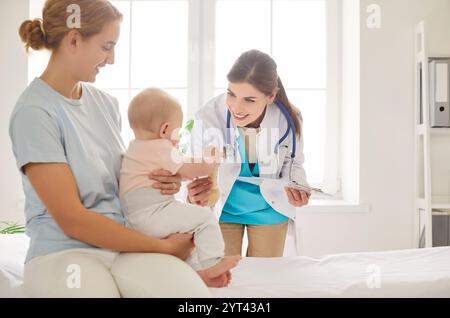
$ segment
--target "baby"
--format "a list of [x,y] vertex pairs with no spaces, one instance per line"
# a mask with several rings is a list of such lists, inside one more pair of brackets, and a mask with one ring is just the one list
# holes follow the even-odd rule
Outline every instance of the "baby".
[[160,89],[153,88],[142,91],[131,101],[128,112],[130,127],[134,130],[135,140],[131,141],[128,149],[123,158],[120,176],[120,197],[124,215],[130,227],[150,236],[163,238],[175,233],[193,233],[196,248],[193,254],[187,261],[209,287],[220,287],[228,285],[231,278],[229,270],[237,265],[241,257],[237,256],[224,257],[224,242],[218,222],[214,214],[209,208],[179,202],[172,196],[163,195],[157,190],[152,188],[153,181],[147,177],[153,170],[164,169],[188,179],[212,174],[216,167],[217,163],[202,159],[192,163],[182,156],[176,147],[178,143],[178,137],[174,136],[182,124],[183,116],[179,103],[169,95]]

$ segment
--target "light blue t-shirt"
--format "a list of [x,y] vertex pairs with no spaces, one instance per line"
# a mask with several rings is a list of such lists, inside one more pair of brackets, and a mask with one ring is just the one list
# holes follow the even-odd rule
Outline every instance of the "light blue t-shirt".
[[[40,200],[22,169],[27,163],[68,163],[76,181],[81,201],[85,208],[102,214],[122,224],[124,220],[120,205],[118,183],[121,161],[125,148],[120,135],[121,122],[117,99],[87,84],[82,84],[82,96],[80,100],[68,99],[61,95],[41,79],[35,78],[20,97],[11,115],[9,131],[16,162],[21,174],[25,200],[26,233],[31,239],[26,261],[35,257],[71,248],[86,248],[94,247],[65,235]],[[50,178],[47,182],[53,182]]]

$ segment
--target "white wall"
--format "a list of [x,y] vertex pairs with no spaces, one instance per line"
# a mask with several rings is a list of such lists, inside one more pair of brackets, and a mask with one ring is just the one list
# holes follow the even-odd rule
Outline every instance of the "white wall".
[[[360,7],[360,80],[360,187],[361,202],[370,204],[372,210],[367,214],[332,213],[324,214],[303,214],[300,221],[300,247],[302,254],[315,256],[330,253],[385,250],[413,248],[414,174],[414,26],[421,19],[432,18],[434,14],[446,12],[450,15],[450,0],[360,0]],[[369,4],[379,4],[381,8],[381,29],[366,28],[367,8]],[[353,103],[352,99],[344,94],[344,103]],[[443,30],[448,37],[450,30]]]
[[8,131],[9,117],[12,110],[18,97],[27,85],[27,68],[25,51],[20,41],[17,31],[22,21],[28,18],[28,1],[22,0],[1,0],[0,5],[0,102],[1,110],[0,125],[0,221],[4,220],[20,222],[23,222],[23,198],[22,187],[20,177],[16,167],[14,158],[12,154],[10,141]]

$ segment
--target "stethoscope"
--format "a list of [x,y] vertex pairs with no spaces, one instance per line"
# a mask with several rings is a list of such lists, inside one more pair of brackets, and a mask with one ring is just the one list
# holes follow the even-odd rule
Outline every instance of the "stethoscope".
[[[296,155],[296,149],[297,145],[296,136],[296,128],[293,120],[286,106],[279,100],[275,100],[274,102],[278,107],[284,116],[287,122],[287,129],[283,136],[279,140],[275,146],[274,153],[278,154],[279,147],[289,135],[290,132],[292,135],[292,141],[291,156],[289,166],[289,181],[294,183],[298,185],[299,184],[292,179],[292,165]],[[225,154],[226,156],[232,153],[234,154],[234,149],[231,145],[231,138],[230,134],[231,124],[231,112],[227,109],[226,130],[226,137]]]

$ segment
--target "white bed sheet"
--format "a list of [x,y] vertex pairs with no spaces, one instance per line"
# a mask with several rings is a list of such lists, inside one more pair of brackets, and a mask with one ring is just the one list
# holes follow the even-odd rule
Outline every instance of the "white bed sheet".
[[429,297],[450,297],[450,247],[441,248],[359,253],[329,255],[321,258],[299,257],[272,259],[245,259],[233,273],[233,283],[229,288],[212,290],[215,297],[325,297],[329,298],[338,297]]
[[[450,297],[450,246],[440,248],[341,254],[325,256],[320,258],[302,257],[277,258],[273,259],[259,258],[244,258],[233,272],[232,284],[228,288],[211,289],[212,294],[216,297],[232,297],[236,298],[259,297],[417,297]],[[28,238],[24,235],[0,235],[0,297],[23,297],[22,284],[23,263],[28,244]]]
[[24,260],[29,244],[29,240],[27,236],[23,234],[16,234],[4,235],[0,234],[0,298],[15,297],[24,297],[22,289],[23,279]]

